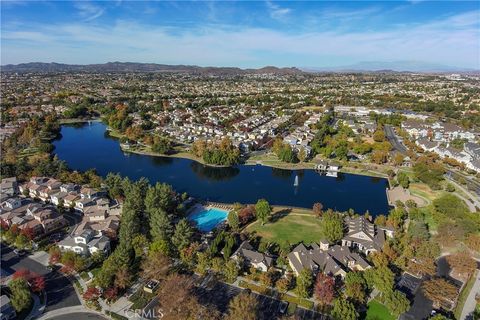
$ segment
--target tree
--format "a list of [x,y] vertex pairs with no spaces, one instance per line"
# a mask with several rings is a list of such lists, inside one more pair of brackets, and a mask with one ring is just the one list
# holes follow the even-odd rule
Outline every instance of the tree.
[[196,297],[193,293],[194,288],[193,283],[189,277],[182,275],[173,275],[162,283],[158,292],[159,302],[163,315],[162,319],[166,320],[187,319],[218,319],[218,312],[213,308],[208,306],[204,306],[199,303]]
[[61,253],[60,249],[56,246],[52,246],[49,250],[49,264],[52,265],[53,265],[59,262],[61,258]]
[[91,287],[88,287],[86,291],[84,292],[83,297],[86,301],[90,301],[90,302],[98,300],[98,299],[100,296],[100,291],[95,287]]
[[279,291],[284,293],[288,291],[290,288],[291,283],[291,279],[288,277],[282,277],[276,282],[276,286],[278,290]]
[[164,278],[167,276],[169,269],[171,265],[171,259],[162,253],[160,252],[150,252],[146,259],[142,262],[141,266],[142,272],[142,276],[147,279],[155,279],[159,280],[160,278]]
[[172,238],[172,242],[176,247],[179,251],[188,246],[189,245],[194,232],[187,219],[185,218],[184,218],[180,220],[176,226],[175,231]]
[[258,219],[260,219],[262,223],[262,226],[267,221],[271,213],[271,208],[267,200],[263,199],[259,199],[261,200],[258,200],[255,206],[255,211]]
[[449,309],[448,305],[452,303],[456,299],[458,292],[457,287],[449,282],[443,278],[433,278],[423,282],[422,286],[422,290],[426,297],[433,302],[435,307],[441,307],[446,306],[446,309]]
[[446,258],[449,265],[455,272],[469,276],[474,272],[477,267],[477,262],[465,251],[458,252],[447,256]]
[[231,230],[238,231],[239,229],[240,223],[238,213],[236,210],[233,210],[228,213],[227,219],[229,226],[233,229]]
[[344,229],[343,224],[343,220],[340,214],[336,213],[331,210],[327,210],[323,215],[320,226],[320,232],[323,237],[331,243],[335,243],[343,237],[343,231]]
[[19,234],[18,234],[15,240],[15,246],[18,248],[24,249],[25,248],[29,245],[30,241],[26,235],[22,233],[21,233]]
[[225,265],[223,272],[226,279],[229,283],[233,283],[236,279],[239,273],[239,268],[236,261],[230,259]]
[[17,279],[11,280],[8,284],[9,290],[10,288],[11,295],[10,299],[13,306],[17,312],[19,312],[28,307],[31,299],[27,281],[21,277]]
[[376,164],[383,164],[387,162],[388,156],[388,152],[383,151],[379,150],[376,150],[372,152],[371,157],[372,162]]
[[377,142],[381,142],[385,141],[385,134],[382,127],[381,127],[376,131],[374,132],[373,137],[374,141]]
[[408,175],[405,172],[401,171],[400,171],[397,176],[397,180],[400,185],[404,188],[407,189],[409,187],[409,183],[410,183]]
[[345,278],[345,297],[350,298],[359,303],[364,303],[366,296],[366,283],[361,272],[348,272]]
[[408,310],[410,306],[410,302],[405,295],[405,294],[399,291],[395,290],[395,291],[388,292],[384,297],[385,304],[389,310],[391,314],[397,317]]
[[304,162],[305,161],[307,157],[307,153],[304,147],[301,147],[298,152],[297,156],[300,162]]
[[258,304],[257,300],[253,294],[243,292],[236,296],[230,301],[228,310],[228,314],[226,318],[228,320],[254,320],[258,319]]
[[331,304],[334,298],[335,294],[335,282],[333,278],[321,272],[318,273],[314,289],[315,295],[320,304],[327,305]]
[[315,203],[314,202],[313,208],[313,212],[316,216],[321,217],[323,208],[323,204],[319,202]]
[[368,269],[364,272],[364,276],[369,287],[374,287],[381,292],[384,293],[390,292],[392,290],[394,283],[394,273],[386,266],[378,266],[380,267]]
[[350,302],[347,300],[343,298],[337,298],[334,302],[333,308],[331,314],[334,320],[354,320],[358,319],[359,315],[357,311],[355,310],[355,306]]
[[173,228],[172,224],[171,219],[167,213],[163,209],[159,208],[155,208],[150,211],[150,234],[153,241],[162,240],[169,240],[173,233]]
[[302,270],[297,278],[295,290],[295,293],[299,296],[303,298],[307,298],[311,296],[311,291],[313,283],[313,279],[312,272],[308,269],[306,268]]
[[196,272],[202,275],[203,275],[207,272],[210,267],[210,256],[205,252],[197,252],[197,259]]
[[121,289],[125,289],[126,288],[130,285],[131,281],[131,276],[128,269],[125,267],[121,267],[115,274],[115,278],[114,283],[116,288],[117,287]]
[[39,275],[33,275],[31,280],[30,281],[31,290],[36,293],[38,293],[44,290],[45,288],[45,279],[43,276]]

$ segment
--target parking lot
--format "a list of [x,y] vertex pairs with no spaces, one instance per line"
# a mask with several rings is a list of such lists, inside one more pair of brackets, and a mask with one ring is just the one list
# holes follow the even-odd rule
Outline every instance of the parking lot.
[[[208,276],[198,281],[199,285],[196,290],[196,293],[199,299],[202,304],[211,304],[216,306],[220,312],[227,313],[230,300],[243,291],[243,289],[215,280],[212,276]],[[259,301],[260,317],[262,319],[277,319],[283,315],[279,312],[282,301],[266,296],[253,293],[257,298],[258,303]],[[311,310],[307,310],[299,307],[297,307],[295,314],[298,319],[318,320],[327,318],[324,316]]]
[[15,254],[11,248],[2,244],[1,247],[1,263],[2,273],[7,276],[12,274],[16,271],[22,269],[26,269],[44,276],[46,281],[47,304],[46,311],[48,311],[81,304],[76,294],[72,284],[64,275],[57,270],[51,271],[47,269],[45,265],[38,261],[45,260],[45,256],[37,253],[34,255],[27,255],[20,257]]

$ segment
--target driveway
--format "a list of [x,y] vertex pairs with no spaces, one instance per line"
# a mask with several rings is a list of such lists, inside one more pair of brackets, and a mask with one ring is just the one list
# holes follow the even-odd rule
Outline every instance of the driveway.
[[61,273],[57,270],[51,271],[44,265],[37,260],[43,261],[46,257],[41,252],[30,255],[26,255],[22,257],[17,256],[10,247],[1,244],[1,264],[2,272],[9,276],[19,269],[26,269],[44,276],[46,281],[47,306],[45,311],[49,311],[66,307],[81,305],[80,301],[77,296],[72,283]]

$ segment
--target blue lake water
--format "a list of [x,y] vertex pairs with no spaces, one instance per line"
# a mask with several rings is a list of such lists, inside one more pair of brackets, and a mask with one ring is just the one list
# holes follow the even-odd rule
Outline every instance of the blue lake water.
[[[320,175],[313,170],[291,170],[277,169],[259,165],[255,166],[240,165],[228,168],[217,168],[206,166],[193,160],[132,154],[127,154],[122,151],[117,139],[109,137],[104,124],[97,122],[89,124],[63,126],[61,130],[62,138],[54,141],[55,153],[73,169],[84,170],[95,168],[100,175],[105,176],[110,172],[119,173],[134,180],[145,176],[152,184],[158,181],[170,184],[179,192],[186,192],[192,196],[211,201],[229,203],[237,202],[244,203],[254,203],[261,198],[267,199],[271,204],[311,208],[315,202],[320,202],[327,208],[343,211],[353,208],[357,213],[363,213],[368,210],[372,215],[386,214],[389,208],[386,196],[387,179],[348,174],[340,174],[335,178]],[[299,183],[298,187],[293,187],[297,174]]]
[[188,216],[188,220],[189,219],[196,222],[198,229],[204,232],[210,231],[217,225],[222,221],[226,220],[228,213],[227,211],[214,208],[204,209],[193,213]]

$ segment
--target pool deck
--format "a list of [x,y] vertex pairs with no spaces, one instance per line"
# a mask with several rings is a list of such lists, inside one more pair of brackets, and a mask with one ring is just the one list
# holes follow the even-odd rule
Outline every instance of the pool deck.
[[228,204],[211,202],[205,202],[202,204],[203,203],[198,203],[196,204],[191,208],[187,211],[187,216],[197,213],[204,210],[215,209],[223,210],[227,212],[227,213],[232,210],[233,210],[233,206],[232,204]]

